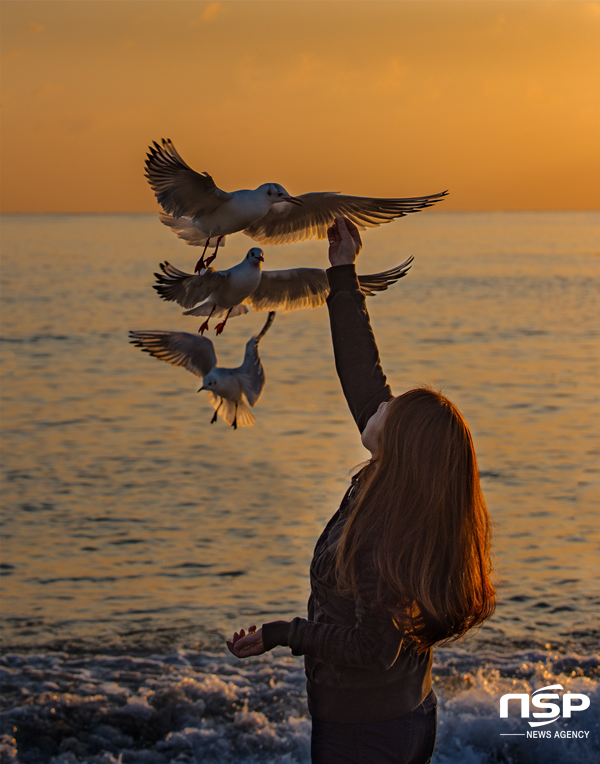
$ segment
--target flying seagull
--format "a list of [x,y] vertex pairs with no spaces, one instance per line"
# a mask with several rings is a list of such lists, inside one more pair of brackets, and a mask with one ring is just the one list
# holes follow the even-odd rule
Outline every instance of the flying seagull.
[[183,367],[202,379],[202,385],[199,391],[204,390],[208,391],[211,402],[215,410],[210,424],[215,422],[218,415],[235,429],[239,427],[249,427],[256,421],[247,404],[253,407],[259,399],[265,384],[265,374],[258,352],[258,344],[271,325],[276,313],[271,311],[262,330],[247,342],[243,363],[235,369],[219,367],[212,341],[202,336],[184,332],[154,331],[129,331],[130,342],[155,357],[173,365]]
[[[381,225],[408,214],[431,206],[445,197],[448,191],[411,198],[374,198],[343,195],[336,192],[315,192],[293,197],[278,183],[266,183],[253,190],[224,191],[217,187],[211,175],[194,171],[181,157],[170,140],[162,139],[161,145],[154,141],[145,160],[146,176],[164,212],[160,220],[189,244],[205,247],[195,269],[197,273],[213,260],[227,235],[241,231],[259,243],[266,245],[276,245],[308,240],[314,237],[324,240],[328,229],[338,217],[345,217],[353,222],[360,230]],[[205,261],[204,256],[209,246],[215,246],[215,253]]]
[[[175,302],[188,309],[183,315],[208,316],[207,320],[198,329],[203,334],[211,317],[226,317],[216,328],[217,335],[221,333],[228,318],[248,313],[248,304],[256,311],[280,309],[285,312],[306,308],[315,308],[324,304],[329,293],[329,286],[326,271],[316,268],[300,268],[262,272],[263,251],[255,247],[250,249],[243,261],[228,270],[216,271],[210,266],[197,275],[185,273],[167,262],[159,264],[163,273],[154,273],[158,283],[153,286],[163,299]],[[406,274],[414,258],[410,257],[400,265],[387,271],[375,274],[358,276],[361,292],[372,297],[376,291],[384,291]]]

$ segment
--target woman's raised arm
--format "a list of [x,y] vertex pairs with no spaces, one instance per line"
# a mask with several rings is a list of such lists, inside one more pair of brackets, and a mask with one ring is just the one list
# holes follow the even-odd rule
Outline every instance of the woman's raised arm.
[[328,231],[330,247],[329,256],[332,267],[327,270],[330,292],[327,301],[329,313],[336,368],[347,403],[361,433],[382,402],[392,399],[393,395],[381,366],[378,350],[366,307],[365,298],[360,289],[354,266],[355,259],[362,245],[358,229],[349,221],[341,217]]

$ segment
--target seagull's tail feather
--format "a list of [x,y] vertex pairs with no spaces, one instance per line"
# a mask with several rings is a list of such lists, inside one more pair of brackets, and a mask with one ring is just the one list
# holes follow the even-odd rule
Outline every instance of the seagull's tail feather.
[[248,427],[254,425],[256,421],[255,418],[249,408],[244,399],[243,399],[238,403],[237,408],[236,419],[237,427]]
[[[198,227],[194,220],[184,217],[176,218],[168,213],[160,212],[159,217],[162,224],[170,228],[180,239],[185,241],[188,245],[197,246],[203,246],[216,247],[218,237],[210,237]],[[219,248],[225,247],[226,237],[222,237],[219,244]]]
[[[183,315],[202,316],[210,316],[213,307],[210,303],[206,302],[188,311],[184,311]],[[246,314],[248,312],[248,308],[244,305],[237,305],[230,310],[229,319],[237,316]],[[212,318],[219,318],[224,317],[229,310],[225,308],[216,307],[212,314]]]
[[243,397],[237,402],[222,398],[211,392],[209,398],[213,407],[220,417],[228,424],[237,427],[248,427],[254,425],[256,420]]

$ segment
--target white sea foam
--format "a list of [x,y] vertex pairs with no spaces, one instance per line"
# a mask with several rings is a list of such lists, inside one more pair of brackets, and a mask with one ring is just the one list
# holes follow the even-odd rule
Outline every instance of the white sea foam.
[[[75,657],[66,653],[12,654],[2,658],[2,679],[8,704],[2,715],[2,762],[46,762],[50,764],[166,764],[174,761],[201,764],[309,764],[310,725],[306,710],[305,687],[302,662],[281,649],[257,659],[238,661],[228,655],[187,650],[160,657],[108,656]],[[474,653],[459,649],[438,649],[432,674],[439,705],[438,743],[432,764],[541,764],[549,759],[566,764],[595,764],[600,754],[600,729],[594,707],[600,702],[598,657],[535,651],[503,655],[490,652]],[[585,693],[592,700],[590,710],[549,725],[552,739],[526,739],[527,722],[512,713],[508,719],[499,718],[499,698],[507,692],[528,692],[559,681],[567,692]],[[585,739],[561,739],[553,736],[562,730],[589,730]]]

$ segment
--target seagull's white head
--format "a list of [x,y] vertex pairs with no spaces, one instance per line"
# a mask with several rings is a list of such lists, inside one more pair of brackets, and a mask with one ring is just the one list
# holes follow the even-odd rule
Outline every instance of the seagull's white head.
[[262,267],[259,265],[264,262],[264,258],[262,249],[256,247],[252,247],[248,252],[246,256],[246,260],[250,262],[249,263],[258,267]]
[[202,387],[197,391],[199,392],[205,390],[214,391],[218,383],[217,377],[210,371],[203,379]]
[[257,190],[262,192],[272,204],[283,202],[289,202],[298,205],[303,204],[300,200],[290,195],[280,184],[274,183],[261,184]]

